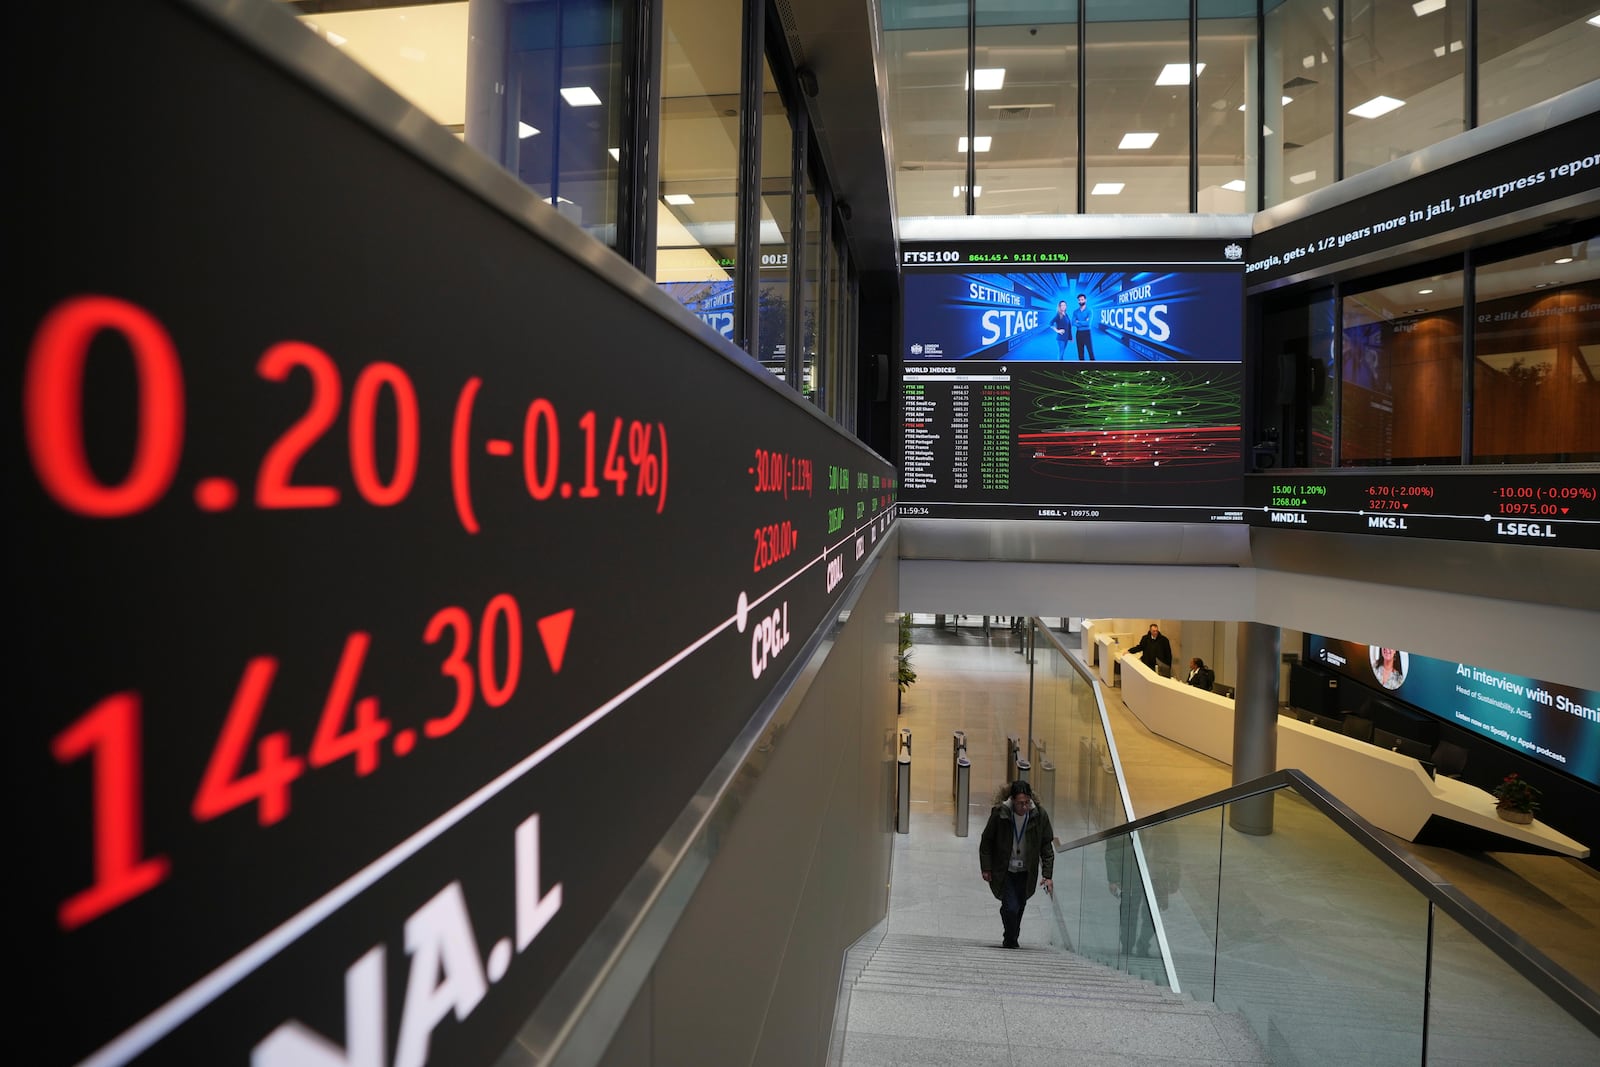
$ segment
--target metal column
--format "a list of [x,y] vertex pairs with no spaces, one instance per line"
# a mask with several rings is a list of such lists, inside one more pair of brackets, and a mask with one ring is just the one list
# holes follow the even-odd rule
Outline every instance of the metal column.
[[[1280,632],[1277,626],[1241,621],[1238,632],[1237,675],[1233,745],[1233,783],[1239,784],[1276,770],[1276,754],[1280,648]],[[1238,802],[1231,806],[1229,820],[1231,827],[1243,833],[1266,836],[1273,830],[1273,796],[1269,794]]]

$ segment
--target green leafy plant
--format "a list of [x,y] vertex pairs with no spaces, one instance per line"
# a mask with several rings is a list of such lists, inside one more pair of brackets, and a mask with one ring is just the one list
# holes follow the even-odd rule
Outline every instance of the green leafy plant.
[[1514,773],[1505,777],[1493,791],[1498,806],[1509,810],[1531,814],[1539,810],[1541,790]]
[[911,614],[905,613],[898,618],[898,649],[897,658],[898,668],[897,679],[899,692],[903,694],[917,679],[917,675],[911,664],[912,649],[911,626]]

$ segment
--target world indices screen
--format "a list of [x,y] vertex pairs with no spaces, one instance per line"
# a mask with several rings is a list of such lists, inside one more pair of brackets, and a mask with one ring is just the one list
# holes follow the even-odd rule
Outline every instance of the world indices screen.
[[902,393],[902,514],[910,516],[1242,522],[1243,316],[1242,249],[1237,243],[1213,242],[1002,242],[907,246],[903,251]]

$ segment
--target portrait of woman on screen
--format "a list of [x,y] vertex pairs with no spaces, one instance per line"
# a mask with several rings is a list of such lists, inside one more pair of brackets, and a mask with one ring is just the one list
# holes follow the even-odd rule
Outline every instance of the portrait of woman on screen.
[[1372,646],[1369,651],[1370,663],[1375,676],[1382,687],[1389,690],[1398,689],[1403,683],[1407,667],[1408,653],[1391,648]]

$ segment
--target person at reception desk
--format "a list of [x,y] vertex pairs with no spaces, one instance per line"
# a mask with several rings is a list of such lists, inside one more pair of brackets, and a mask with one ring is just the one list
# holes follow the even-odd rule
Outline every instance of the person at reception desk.
[[1206,666],[1200,657],[1193,657],[1190,662],[1190,668],[1187,680],[1188,684],[1206,691],[1212,691],[1215,676],[1213,670]]
[[1140,641],[1129,649],[1129,653],[1140,653],[1142,664],[1154,670],[1158,663],[1165,663],[1169,669],[1174,659],[1169,639],[1160,632],[1159,624],[1152,622],[1147,632]]

